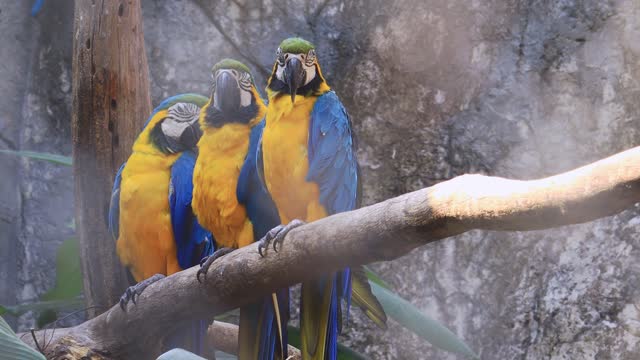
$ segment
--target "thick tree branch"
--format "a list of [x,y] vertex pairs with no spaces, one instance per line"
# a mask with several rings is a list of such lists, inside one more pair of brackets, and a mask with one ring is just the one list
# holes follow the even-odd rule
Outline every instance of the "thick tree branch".
[[640,146],[575,170],[540,180],[522,181],[477,175],[464,175],[433,186],[350,212],[338,214],[295,229],[288,234],[281,250],[277,253],[269,251],[263,259],[258,254],[256,244],[237,250],[214,263],[202,285],[197,282],[195,267],[173,275],[150,286],[141,296],[136,306],[130,305],[126,314],[117,306],[75,328],[65,329],[63,337],[57,335],[53,343],[68,347],[71,340],[76,347],[90,348],[105,358],[138,358],[155,356],[159,350],[159,341],[181,320],[195,319],[204,315],[215,315],[254,301],[276,289],[295,284],[344,267],[397,258],[422,245],[475,229],[522,231],[540,229],[585,222],[617,213],[640,201]]

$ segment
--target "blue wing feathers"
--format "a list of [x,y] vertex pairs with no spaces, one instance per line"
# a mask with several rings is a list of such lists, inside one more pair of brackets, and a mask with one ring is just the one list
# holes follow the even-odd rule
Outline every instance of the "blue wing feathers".
[[346,111],[335,92],[331,91],[318,98],[311,113],[311,120],[308,149],[309,159],[309,171],[307,175],[307,180],[317,183],[320,189],[320,202],[330,214],[352,210],[356,207],[358,187],[358,167],[355,152],[355,145],[353,139],[350,120]]
[[213,252],[212,239],[212,235],[199,224],[192,210],[191,205],[193,186],[192,179],[196,156],[192,152],[186,151],[180,156],[173,165],[171,169],[171,176],[169,194],[169,199],[172,227],[177,249],[178,262],[181,268],[185,269],[197,264],[202,256],[208,255]]
[[[320,192],[320,202],[329,214],[353,210],[359,205],[360,191],[360,183],[359,172],[356,155],[356,146],[352,131],[351,121],[344,107],[335,92],[331,91],[317,98],[311,113],[311,121],[309,133],[308,150],[309,169],[306,179],[318,184]],[[351,276],[350,269],[346,268],[333,278],[332,298],[329,311],[329,318],[327,344],[329,357],[333,358],[337,352],[337,336],[340,329],[339,308],[341,299],[346,301],[346,318],[348,322],[351,299]]]
[[262,162],[258,160],[260,140],[265,123],[264,120],[252,128],[249,147],[247,155],[239,176],[236,194],[238,201],[245,206],[249,220],[252,222],[254,234],[256,241],[265,235],[272,228],[280,224],[280,221],[276,206],[263,183],[260,174],[259,164]]
[[121,166],[117,172],[114,182],[110,201],[110,205],[108,217],[108,227],[111,234],[115,241],[119,236],[119,226],[120,188],[122,177],[122,172],[126,164],[126,162],[121,165]]

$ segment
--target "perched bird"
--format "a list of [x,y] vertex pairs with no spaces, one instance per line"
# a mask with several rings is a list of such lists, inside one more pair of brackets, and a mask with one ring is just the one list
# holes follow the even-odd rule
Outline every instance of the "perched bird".
[[[263,119],[267,109],[256,88],[249,69],[243,64],[235,60],[225,59],[216,64],[212,70],[214,82],[210,101],[201,109],[200,124],[203,134],[198,144],[199,153],[194,172],[193,209],[201,224],[213,233],[219,250],[202,263],[198,276],[205,274],[215,259],[237,248],[248,245],[259,239],[270,229],[280,223],[275,206],[260,180],[257,167],[257,153],[259,141],[264,124]],[[240,309],[239,360],[287,358],[286,326],[289,314],[289,289],[282,289],[259,302]]]
[[[361,184],[350,120],[343,105],[324,79],[316,57],[315,47],[309,42],[300,38],[290,38],[283,41],[277,50],[272,73],[268,81],[267,91],[269,103],[262,139],[264,179],[278,211],[282,225],[269,232],[261,242],[260,252],[273,241],[274,251],[290,230],[306,222],[317,220],[332,214],[355,209],[359,205]],[[342,300],[346,301],[348,313],[352,295],[354,302],[362,308],[369,317],[381,327],[385,327],[386,316],[381,306],[373,295],[361,268],[354,268],[332,273],[313,281],[303,283],[301,299],[301,338],[303,359],[337,359],[337,337],[341,329]]]
[[[152,113],[133,146],[133,150],[127,162],[121,166],[114,181],[109,214],[109,229],[116,242],[117,254],[137,284],[129,287],[119,301],[123,311],[130,300],[134,302],[146,287],[163,277],[198,264],[202,258],[213,253],[214,241],[211,234],[200,225],[191,208],[193,184],[192,179],[196,156],[193,151],[201,134],[198,122],[200,109],[209,99],[198,94],[182,94],[164,100]],[[193,328],[192,338],[198,343],[204,335],[207,325],[200,321]],[[193,348],[199,352],[200,344],[194,344]]]

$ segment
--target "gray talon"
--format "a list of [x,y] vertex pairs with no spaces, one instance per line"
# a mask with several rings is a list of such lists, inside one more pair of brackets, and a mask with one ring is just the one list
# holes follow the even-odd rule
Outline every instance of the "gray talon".
[[232,248],[221,248],[217,250],[210,256],[203,258],[200,263],[201,268],[197,271],[197,278],[198,282],[202,282],[200,278],[202,274],[206,280],[206,275],[210,266],[212,265],[214,261],[221,257],[230,253],[236,249]]
[[136,297],[140,298],[139,297],[146,288],[150,285],[164,278],[165,275],[160,274],[156,274],[134,285],[127,288],[122,296],[120,297],[119,304],[122,310],[126,312],[126,306],[130,300],[135,306],[137,303]]
[[293,219],[289,224],[285,225],[279,225],[270,230],[259,242],[258,250],[260,255],[264,257],[262,250],[268,248],[269,244],[273,241],[273,248],[275,252],[278,252],[278,243],[281,249],[285,237],[290,231],[307,223],[298,219]]

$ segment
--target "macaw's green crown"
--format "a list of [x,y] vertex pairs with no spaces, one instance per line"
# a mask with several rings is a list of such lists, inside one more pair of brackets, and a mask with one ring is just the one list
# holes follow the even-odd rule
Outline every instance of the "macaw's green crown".
[[310,50],[316,48],[313,44],[301,38],[297,37],[292,37],[294,38],[289,38],[284,40],[279,46],[283,53],[300,54],[306,54]]
[[[218,70],[223,69],[233,69],[239,71],[245,72],[251,75],[250,69],[244,64],[236,60],[227,58],[220,61],[214,65],[212,69],[212,73],[215,74]],[[251,76],[251,80],[253,84],[253,76]]]

